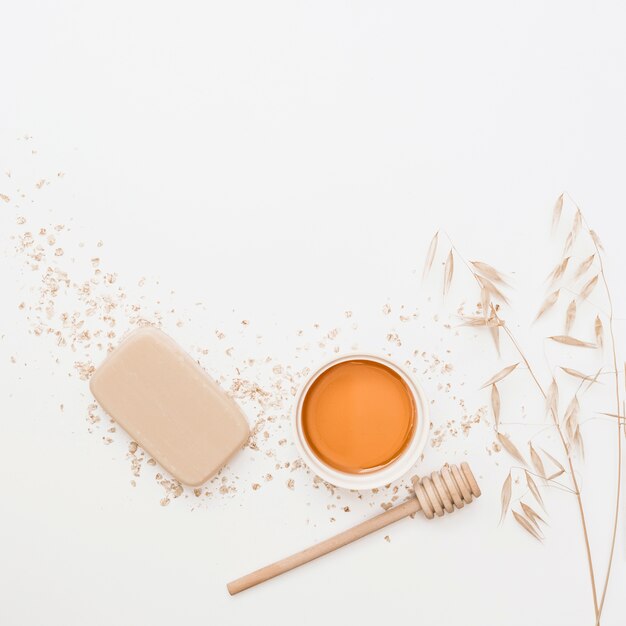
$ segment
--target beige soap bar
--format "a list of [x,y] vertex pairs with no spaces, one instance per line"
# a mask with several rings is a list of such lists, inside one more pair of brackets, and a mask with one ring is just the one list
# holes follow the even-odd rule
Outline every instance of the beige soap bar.
[[180,482],[193,486],[200,485],[217,472],[236,451],[241,448],[249,435],[249,428],[245,418],[238,406],[170,337],[155,328],[145,327],[133,332],[108,356],[92,377],[90,387],[93,394],[103,408],[143,448]]

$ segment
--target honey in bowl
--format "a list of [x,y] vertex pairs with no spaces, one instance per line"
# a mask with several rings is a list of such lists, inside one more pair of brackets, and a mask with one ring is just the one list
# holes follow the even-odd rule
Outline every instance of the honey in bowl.
[[418,417],[415,400],[412,391],[403,377],[391,368],[379,362],[365,359],[354,359],[340,362],[323,371],[311,384],[303,400],[301,417],[303,434],[313,453],[325,464],[339,471],[355,474],[367,473],[384,468],[397,459],[407,448],[415,432]]

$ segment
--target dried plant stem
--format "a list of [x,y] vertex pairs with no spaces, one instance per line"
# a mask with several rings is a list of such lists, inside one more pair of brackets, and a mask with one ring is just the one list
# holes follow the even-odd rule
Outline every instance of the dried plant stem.
[[[600,617],[604,606],[612,565],[616,540],[619,516],[621,488],[622,442],[620,428],[620,421],[618,418],[617,423],[618,461],[617,478],[615,509],[610,554],[596,621],[597,626],[600,621]],[[616,414],[620,415],[621,402],[620,401],[620,393],[619,374],[617,368],[617,355],[613,324],[614,312],[612,299],[604,268],[603,257],[599,248],[596,238],[592,236],[591,238],[595,247],[600,266],[600,273],[607,297],[609,305],[609,333],[611,342],[615,381]],[[626,436],[626,422],[624,425],[624,433]],[[585,226],[588,227],[585,219]]]
[[[580,490],[576,477],[569,447],[562,432],[557,415],[551,410],[555,426],[566,454],[573,486],[579,509],[582,530],[584,535],[585,547],[591,584],[596,621],[597,624],[600,617],[594,571],[589,538],[584,507]],[[532,367],[511,331],[506,325],[503,325],[504,330],[526,366],[532,378],[543,397],[547,400],[547,395],[543,387],[534,372]]]
[[[581,492],[576,476],[569,446],[560,427],[558,415],[551,409],[553,420],[567,458],[574,492],[577,500],[584,540],[590,578],[596,623],[599,623],[600,615],[593,563],[585,513]],[[547,400],[547,394],[515,337],[508,327],[502,322],[494,308],[493,314],[498,322],[502,323],[502,327],[527,368],[534,382],[544,399]],[[480,281],[471,267],[452,242],[450,238],[446,233],[452,247],[459,257],[468,268],[480,286]]]

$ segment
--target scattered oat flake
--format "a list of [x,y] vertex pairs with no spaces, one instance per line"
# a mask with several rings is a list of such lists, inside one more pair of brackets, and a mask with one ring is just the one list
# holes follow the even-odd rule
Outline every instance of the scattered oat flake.
[[0,192],[0,200],[5,201],[3,202],[8,203],[10,202],[10,198],[8,195],[2,194]]

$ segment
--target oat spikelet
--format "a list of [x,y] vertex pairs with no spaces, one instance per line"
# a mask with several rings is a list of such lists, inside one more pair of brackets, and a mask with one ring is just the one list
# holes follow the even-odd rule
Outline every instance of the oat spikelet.
[[599,250],[604,251],[604,248],[597,234],[594,230],[590,230],[589,232],[592,239],[594,243],[598,248]]
[[552,414],[554,420],[557,421],[558,419],[558,408],[559,392],[557,383],[555,379],[553,378],[547,393],[546,400],[546,411]]
[[576,280],[586,273],[593,263],[595,257],[595,253],[588,257],[583,261],[581,263],[577,269],[573,279]]
[[591,293],[597,284],[598,280],[598,275],[596,275],[587,282],[583,287],[581,291],[580,296],[582,299],[586,299]]
[[624,419],[624,416],[622,415],[617,414],[608,412],[601,412],[598,414],[602,415],[616,418],[620,419]]
[[454,261],[453,252],[451,248],[445,263],[444,274],[444,283],[443,292],[445,296],[449,290],[453,275],[454,269]]
[[572,229],[573,236],[576,238],[581,230],[582,222],[582,216],[581,212],[579,208],[577,208],[574,218]]
[[478,327],[482,326],[489,327],[497,327],[502,324],[498,320],[493,318],[486,319],[483,317],[467,316],[462,318],[463,320],[462,326]]
[[596,373],[587,386],[585,390],[586,391],[587,390],[594,384],[598,381],[598,378],[603,368],[601,367]]
[[560,290],[556,290],[546,298],[534,320],[535,322],[541,318],[557,301],[559,296]]
[[569,305],[566,312],[565,327],[565,335],[569,335],[573,325],[575,321],[577,309],[576,301],[572,300]]
[[571,346],[578,347],[593,348],[597,348],[596,344],[591,343],[580,340],[573,337],[567,336],[551,336],[547,338],[553,341]]
[[565,366],[559,366],[563,371],[571,376],[579,379],[593,382],[593,377],[571,368],[563,367]]
[[604,340],[603,325],[601,320],[598,315],[595,320],[594,327],[596,342],[598,346],[602,349],[604,344]]
[[423,271],[422,277],[424,280],[429,273],[432,267],[435,256],[437,251],[438,239],[439,231],[437,231],[433,237],[430,243],[427,254]]
[[564,425],[571,442],[575,441],[576,434],[578,427],[578,418],[580,407],[577,396],[575,394],[566,410],[564,417]]
[[535,526],[539,531],[540,529],[537,522],[540,521],[545,524],[547,524],[543,518],[531,507],[523,502],[520,502],[520,505],[526,516]]
[[571,257],[567,256],[558,264],[548,276],[547,279],[549,282],[549,287],[552,287],[565,273],[569,263]]
[[500,413],[501,402],[500,401],[500,395],[498,390],[496,384],[492,384],[491,402],[494,415],[496,429],[497,431],[499,427]]
[[539,475],[545,478],[546,476],[545,468],[542,460],[538,453],[535,450],[531,443],[529,443],[531,461],[533,466]]
[[513,510],[512,513],[515,519],[518,523],[523,528],[536,539],[541,542],[542,541],[542,537],[531,523],[521,514]]
[[508,300],[506,296],[495,286],[495,284],[488,279],[482,276],[475,275],[476,277],[483,288],[487,290],[491,297],[501,301],[508,304]]
[[539,504],[545,509],[544,503],[538,488],[535,482],[529,472],[525,470],[526,479],[527,485],[529,489]]
[[478,261],[470,261],[471,265],[481,274],[488,279],[496,283],[499,283],[503,285],[507,285],[501,273],[489,264]]
[[501,444],[510,455],[524,465],[527,463],[518,449],[509,438],[509,437],[502,433],[498,432],[497,437]]
[[555,466],[559,468],[560,472],[558,475],[565,473],[565,469],[563,465],[554,457],[548,453],[545,449],[541,448],[542,452],[546,455]]
[[520,363],[516,363],[506,367],[501,370],[496,374],[489,379],[480,389],[487,387],[496,383],[500,381],[510,374]]
[[555,472],[547,477],[547,480],[552,480],[560,476],[564,473],[565,470],[562,469]]
[[492,325],[488,327],[497,352],[498,356],[500,356],[500,344],[499,325]]
[[490,296],[488,291],[483,287],[481,287],[481,310],[484,318],[487,319],[489,315]]
[[573,232],[570,231],[566,239],[563,252],[563,256],[565,256],[571,249],[573,245],[574,241],[574,236]]
[[510,471],[507,477],[503,484],[501,492],[501,513],[500,524],[504,520],[510,503],[512,491],[512,477]]
[[557,199],[554,206],[553,210],[552,223],[552,231],[554,232],[558,226],[562,212],[563,207],[564,195],[565,194],[561,194]]
[[574,441],[574,443],[578,448],[580,452],[582,458],[584,461],[585,456],[584,445],[582,437],[579,426],[577,426],[573,441]]

